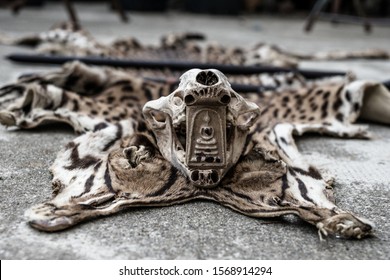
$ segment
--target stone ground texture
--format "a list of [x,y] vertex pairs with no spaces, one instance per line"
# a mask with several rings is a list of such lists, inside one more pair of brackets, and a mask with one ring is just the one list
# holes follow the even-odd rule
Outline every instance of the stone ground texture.
[[[34,230],[27,225],[23,215],[27,208],[50,197],[51,193],[49,168],[60,148],[76,136],[67,126],[58,125],[26,131],[0,127],[0,259],[390,259],[389,209],[390,193],[390,127],[370,123],[370,130],[377,136],[372,140],[344,140],[310,135],[299,138],[298,143],[300,149],[307,159],[321,169],[335,175],[335,191],[338,205],[373,221],[376,226],[376,236],[362,240],[352,240],[329,238],[324,242],[320,242],[316,228],[294,217],[271,219],[256,219],[244,216],[216,204],[202,201],[162,208],[140,208],[85,223],[63,232],[49,234]],[[121,36],[132,35],[147,43],[157,43],[161,34],[176,31],[202,31],[210,39],[229,45],[242,45],[249,46],[261,41],[277,44],[286,49],[303,52],[332,50],[336,49],[355,50],[370,48],[382,48],[390,51],[390,28],[374,27],[372,35],[366,35],[360,26],[339,25],[335,27],[326,22],[318,23],[311,34],[302,33],[304,19],[298,18],[256,16],[222,17],[171,13],[161,14],[130,13],[131,24],[121,24],[114,13],[108,11],[108,6],[78,4],[78,9],[82,24],[98,38],[106,42]],[[13,17],[8,11],[0,10],[0,32],[19,35],[47,30],[52,24],[67,19],[63,6],[46,5],[43,14],[40,10],[24,9],[18,17]],[[390,79],[390,61],[358,61],[333,62],[303,62],[301,67],[334,70],[351,70],[356,72],[359,78],[381,81]],[[14,47],[0,46],[0,84],[11,82],[19,73],[54,69],[43,65],[14,64],[4,59],[4,55],[24,49]]]

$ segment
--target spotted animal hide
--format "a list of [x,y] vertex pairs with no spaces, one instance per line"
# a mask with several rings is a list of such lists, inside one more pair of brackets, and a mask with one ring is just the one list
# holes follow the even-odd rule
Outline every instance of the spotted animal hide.
[[[62,148],[51,168],[53,196],[43,203],[33,206],[25,213],[31,227],[44,231],[56,231],[65,229],[92,218],[109,215],[132,207],[149,206],[166,206],[198,199],[214,201],[248,216],[262,218],[293,214],[317,227],[321,235],[333,235],[356,238],[362,238],[372,233],[373,227],[369,221],[337,206],[334,201],[331,178],[325,176],[309,163],[305,162],[296,147],[293,136],[309,132],[314,132],[347,138],[370,138],[367,128],[353,123],[359,118],[390,124],[390,94],[383,85],[365,81],[354,81],[344,77],[313,81],[306,81],[302,77],[287,75],[263,75],[257,80],[281,85],[278,90],[255,93],[241,93],[242,97],[259,105],[261,115],[249,132],[241,157],[215,188],[204,188],[193,185],[189,179],[162,156],[153,134],[143,118],[141,111],[145,102],[169,95],[177,86],[173,84],[154,82],[135,77],[123,71],[106,68],[93,68],[77,62],[64,65],[60,70],[44,74],[23,76],[19,80],[0,89],[0,123],[6,126],[16,126],[22,129],[28,129],[50,122],[63,122],[71,125],[80,135]],[[177,126],[176,133],[181,136],[186,131]]]
[[85,30],[76,28],[70,23],[62,23],[53,26],[51,30],[37,34],[28,35],[18,38],[12,38],[0,33],[0,44],[20,45],[34,47],[38,53],[77,56],[97,56],[148,60],[172,59],[176,60],[239,65],[268,65],[282,67],[297,67],[301,60],[324,60],[365,59],[389,59],[390,55],[387,51],[379,49],[370,49],[355,51],[346,51],[338,50],[308,54],[295,53],[284,50],[277,46],[263,42],[259,43],[247,48],[239,47],[227,47],[217,43],[198,42],[205,39],[204,34],[194,33],[180,33],[163,36],[158,46],[144,45],[135,38],[131,37],[118,39],[109,44],[101,43]]

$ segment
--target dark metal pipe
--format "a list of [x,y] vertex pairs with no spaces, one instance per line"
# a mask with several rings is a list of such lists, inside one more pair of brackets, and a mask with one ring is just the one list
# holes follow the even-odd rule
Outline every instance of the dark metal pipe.
[[251,66],[229,65],[209,63],[189,62],[166,60],[157,61],[153,60],[139,60],[119,59],[99,57],[87,57],[65,56],[60,56],[33,54],[14,53],[5,57],[8,59],[15,62],[40,63],[49,64],[62,64],[71,61],[77,60],[87,64],[118,67],[127,68],[144,68],[155,69],[168,68],[172,70],[185,71],[193,68],[208,69],[210,68],[217,69],[226,74],[250,74],[269,73],[294,72],[298,73],[309,79],[321,78],[331,76],[345,75],[347,73],[344,72],[312,70],[296,69],[270,66]]
[[388,80],[381,83],[384,85],[390,92],[390,80]]

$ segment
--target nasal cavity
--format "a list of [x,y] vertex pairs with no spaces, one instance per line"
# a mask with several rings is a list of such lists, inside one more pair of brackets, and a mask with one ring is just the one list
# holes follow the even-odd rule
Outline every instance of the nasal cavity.
[[201,84],[207,86],[211,86],[217,84],[219,80],[217,75],[214,72],[210,71],[202,71],[198,73],[196,77],[196,81]]

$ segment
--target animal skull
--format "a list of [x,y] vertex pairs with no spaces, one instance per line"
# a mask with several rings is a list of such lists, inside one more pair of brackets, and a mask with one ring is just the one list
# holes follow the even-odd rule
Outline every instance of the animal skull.
[[192,69],[183,74],[180,79],[179,87],[170,95],[146,103],[143,109],[145,119],[155,135],[159,149],[164,158],[186,175],[194,185],[201,187],[211,187],[216,186],[231,167],[235,165],[241,155],[250,128],[260,115],[259,107],[254,103],[245,100],[232,89],[226,77],[220,71],[213,69],[204,70]]

